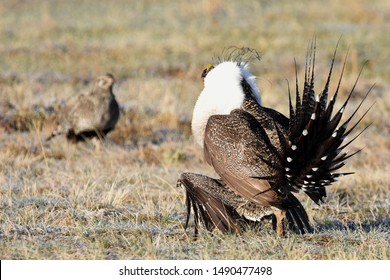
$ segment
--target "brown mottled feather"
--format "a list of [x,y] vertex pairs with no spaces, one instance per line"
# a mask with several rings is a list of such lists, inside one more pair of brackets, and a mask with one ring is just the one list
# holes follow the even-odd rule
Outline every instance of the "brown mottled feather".
[[48,138],[47,141],[59,134],[65,134],[69,140],[82,140],[87,137],[97,136],[102,138],[110,131],[114,128],[119,118],[119,106],[112,91],[112,88],[115,80],[111,73],[98,78],[96,82],[93,90],[87,93],[74,96],[70,98],[62,109],[58,112],[57,119],[57,127]]

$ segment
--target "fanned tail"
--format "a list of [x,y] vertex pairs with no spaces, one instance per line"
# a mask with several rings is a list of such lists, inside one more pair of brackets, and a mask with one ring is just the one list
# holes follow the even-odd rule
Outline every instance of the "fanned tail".
[[358,152],[349,155],[343,150],[357,138],[368,126],[350,141],[345,143],[347,137],[357,126],[372,106],[366,110],[362,116],[348,129],[352,120],[371,91],[372,86],[368,91],[352,114],[342,123],[340,123],[348,103],[353,95],[357,83],[360,77],[361,70],[349,94],[341,108],[335,113],[333,113],[341,82],[345,67],[346,59],[345,58],[338,84],[334,94],[328,104],[328,92],[337,50],[337,45],[333,56],[327,80],[324,88],[320,95],[315,97],[314,84],[315,42],[313,42],[310,47],[307,58],[303,91],[301,98],[298,88],[298,78],[296,78],[296,102],[294,110],[290,93],[289,94],[290,117],[289,124],[289,139],[291,144],[286,154],[285,163],[285,173],[289,186],[290,191],[297,191],[302,190],[314,201],[319,204],[326,195],[325,187],[336,181],[338,177],[352,173],[337,172],[338,169],[344,166],[346,160]]

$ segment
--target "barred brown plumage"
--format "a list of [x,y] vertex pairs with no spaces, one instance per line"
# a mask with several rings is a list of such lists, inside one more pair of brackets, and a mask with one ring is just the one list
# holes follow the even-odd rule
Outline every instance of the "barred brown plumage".
[[107,74],[97,78],[95,85],[93,90],[87,93],[74,96],[67,101],[64,107],[59,110],[56,121],[58,125],[47,139],[48,140],[59,134],[65,134],[68,140],[77,141],[85,140],[86,138],[95,137],[104,138],[106,134],[114,128],[119,118],[119,107],[112,90],[115,80],[114,76],[111,74]]
[[[288,87],[290,114],[289,118],[270,108],[262,107],[260,100],[260,94],[253,76],[248,70],[246,62],[239,58],[234,61],[221,61],[203,72],[204,88],[195,105],[192,123],[193,135],[198,144],[203,147],[205,159],[215,170],[222,179],[216,180],[208,177],[190,176],[185,172],[179,180],[179,184],[185,188],[187,197],[187,225],[192,206],[195,213],[196,230],[200,219],[209,231],[215,228],[225,231],[241,232],[245,216],[233,201],[243,201],[248,205],[256,205],[249,210],[253,215],[271,210],[276,217],[276,228],[279,235],[284,235],[284,221],[286,217],[290,229],[302,234],[312,232],[308,217],[302,205],[292,193],[302,191],[318,204],[326,195],[325,187],[333,183],[339,177],[350,173],[336,171],[343,166],[345,161],[358,152],[348,154],[342,150],[359,136],[367,127],[351,140],[343,144],[344,139],[354,130],[371,107],[348,130],[348,125],[356,114],[369,93],[370,89],[348,119],[339,126],[345,108],[353,93],[360,74],[342,107],[333,115],[334,108],[345,66],[344,62],[337,88],[328,104],[328,91],[336,55],[335,50],[324,90],[316,96],[314,88],[315,42],[311,42],[306,59],[305,76],[302,96],[299,91],[297,68],[296,66],[296,85],[295,108]],[[220,197],[219,192],[228,192],[228,196]]]

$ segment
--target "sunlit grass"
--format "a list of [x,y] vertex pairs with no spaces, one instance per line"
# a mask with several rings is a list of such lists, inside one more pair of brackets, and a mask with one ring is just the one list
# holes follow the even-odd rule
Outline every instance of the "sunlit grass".
[[[389,110],[390,70],[388,60],[390,53],[389,21],[390,5],[387,1],[329,1],[327,5],[316,1],[293,2],[289,1],[206,1],[193,3],[182,1],[27,1],[7,0],[0,7],[0,197],[0,259],[386,259],[390,258],[389,135],[390,131]],[[181,172],[189,171],[215,175],[211,168],[204,163],[202,152],[192,141],[190,127],[193,106],[202,87],[201,72],[205,65],[213,61],[226,46],[245,46],[255,48],[262,54],[261,60],[250,66],[258,80],[264,104],[288,115],[287,82],[293,87],[295,79],[294,58],[296,59],[301,82],[307,44],[315,35],[317,42],[317,90],[321,90],[337,41],[341,38],[335,68],[335,85],[341,69],[345,54],[349,51],[340,97],[346,97],[363,65],[367,61],[350,105],[352,110],[371,85],[376,84],[363,109],[375,104],[359,128],[372,124],[350,149],[365,148],[349,161],[345,169],[357,173],[344,178],[330,188],[326,204],[320,207],[301,197],[316,230],[314,234],[303,236],[290,235],[279,239],[267,224],[261,231],[250,230],[239,236],[202,232],[195,242],[192,227],[185,231],[184,191],[175,185]],[[116,128],[98,149],[93,142],[72,145],[59,136],[48,143],[43,140],[52,125],[53,111],[72,95],[90,89],[93,78],[107,72],[113,73],[117,80],[114,91],[121,106],[121,117]]]

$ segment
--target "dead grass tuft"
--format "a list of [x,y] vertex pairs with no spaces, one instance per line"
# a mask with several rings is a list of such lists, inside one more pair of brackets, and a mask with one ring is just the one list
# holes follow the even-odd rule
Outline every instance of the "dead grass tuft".
[[[390,10],[389,1],[332,1],[327,5],[313,1],[296,2],[210,1],[195,3],[165,1],[116,1],[108,2],[74,1],[19,1],[7,0],[2,2],[0,24],[0,163],[0,259],[390,259],[389,187],[390,123],[388,116],[390,108],[388,58],[390,54],[388,31]],[[365,148],[347,163],[345,170],[357,173],[343,178],[329,189],[326,203],[320,207],[300,196],[315,228],[315,233],[304,236],[289,235],[279,239],[267,224],[259,229],[249,229],[241,235],[226,235],[204,232],[194,241],[192,223],[186,232],[183,227],[186,220],[183,191],[175,185],[181,172],[188,171],[217,176],[204,161],[202,152],[192,141],[190,125],[193,106],[202,87],[201,71],[228,46],[256,48],[262,55],[260,62],[249,66],[257,78],[265,105],[288,114],[287,79],[292,88],[295,80],[294,57],[302,83],[306,47],[314,33],[317,39],[317,90],[321,90],[336,43],[342,34],[335,65],[333,92],[344,60],[344,54],[350,49],[339,97],[346,98],[362,66],[368,59],[347,112],[351,114],[371,85],[376,84],[362,109],[376,103],[359,127],[372,126],[356,140],[350,151]],[[114,91],[123,111],[116,128],[98,148],[91,142],[71,144],[62,136],[47,142],[43,141],[54,121],[53,109],[74,94],[88,89],[93,78],[110,71],[117,79]]]

